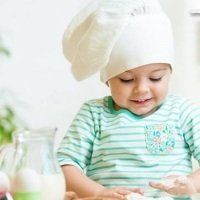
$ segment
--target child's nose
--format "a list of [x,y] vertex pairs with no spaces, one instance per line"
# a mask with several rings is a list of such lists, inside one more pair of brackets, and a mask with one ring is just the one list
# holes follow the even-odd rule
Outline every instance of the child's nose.
[[144,94],[148,93],[149,89],[148,85],[144,83],[139,83],[134,87],[133,92],[137,94]]

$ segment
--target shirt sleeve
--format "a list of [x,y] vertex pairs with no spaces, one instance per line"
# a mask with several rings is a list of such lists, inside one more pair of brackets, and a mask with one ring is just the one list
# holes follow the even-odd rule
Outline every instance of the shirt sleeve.
[[185,139],[186,143],[187,143],[193,156],[199,163],[200,165],[200,101],[198,102],[190,101],[186,101],[188,102],[184,102],[181,108],[182,111],[181,116],[181,125]]
[[79,111],[73,120],[69,128],[61,142],[61,143],[58,149],[57,154],[58,161],[61,166],[69,164],[77,167],[83,170],[89,165],[93,149],[93,142],[95,138],[94,122],[93,117],[89,103],[84,103],[86,104],[83,104]]

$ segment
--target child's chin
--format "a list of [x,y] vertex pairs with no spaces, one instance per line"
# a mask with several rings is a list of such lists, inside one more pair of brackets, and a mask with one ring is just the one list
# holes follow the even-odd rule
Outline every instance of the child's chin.
[[132,111],[134,114],[142,117],[145,117],[153,113],[154,111],[155,113],[155,109],[147,109],[149,110],[146,109],[144,110],[136,110]]

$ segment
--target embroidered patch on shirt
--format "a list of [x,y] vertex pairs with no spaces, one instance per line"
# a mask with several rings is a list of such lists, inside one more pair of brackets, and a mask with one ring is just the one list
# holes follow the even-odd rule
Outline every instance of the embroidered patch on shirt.
[[145,127],[146,146],[149,152],[159,154],[164,154],[172,152],[175,146],[175,133],[176,133],[175,129],[173,125],[165,124],[165,123],[163,124],[149,125]]

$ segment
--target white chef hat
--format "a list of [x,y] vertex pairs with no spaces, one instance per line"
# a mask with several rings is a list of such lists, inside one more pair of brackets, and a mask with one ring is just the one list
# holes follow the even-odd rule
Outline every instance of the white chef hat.
[[72,73],[77,80],[83,80],[97,72],[100,71],[102,81],[105,82],[111,78],[123,72],[146,64],[159,63],[164,63],[173,64],[173,37],[171,24],[168,18],[161,8],[158,0],[95,0],[79,13],[72,21],[65,32],[63,38],[63,51],[66,58],[70,61]]

